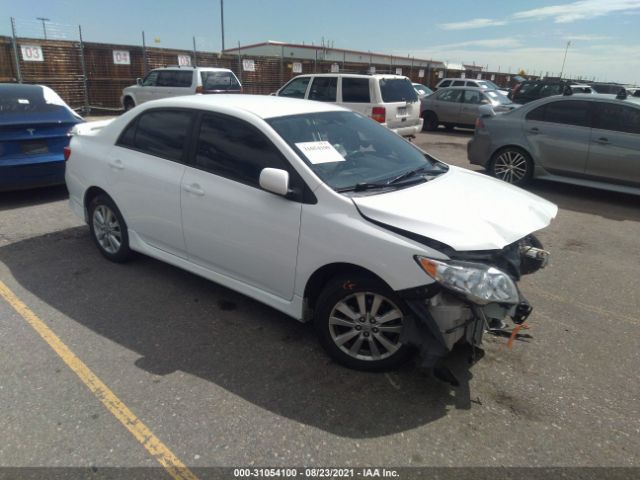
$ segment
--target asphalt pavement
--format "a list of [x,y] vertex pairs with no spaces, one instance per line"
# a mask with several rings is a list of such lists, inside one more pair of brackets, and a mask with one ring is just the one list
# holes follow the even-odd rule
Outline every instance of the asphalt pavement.
[[[486,335],[485,358],[468,368],[469,351],[457,350],[449,361],[462,384],[456,389],[429,378],[411,363],[394,372],[375,374],[349,370],[333,363],[322,351],[311,328],[242,295],[161,262],[141,256],[127,264],[111,264],[101,257],[92,243],[87,227],[69,211],[64,187],[0,194],[0,280],[113,394],[179,460],[197,474],[200,467],[303,466],[576,467],[640,467],[640,354],[638,350],[640,198],[537,180],[529,190],[559,205],[558,218],[538,236],[553,255],[549,267],[521,281],[521,289],[534,307],[529,330],[508,350],[506,338]],[[83,379],[45,339],[6,298],[0,298],[0,467],[146,467],[159,465],[144,441],[138,439]],[[416,143],[444,161],[467,168],[466,149],[468,130],[419,134]],[[465,192],[470,205],[482,192]]]

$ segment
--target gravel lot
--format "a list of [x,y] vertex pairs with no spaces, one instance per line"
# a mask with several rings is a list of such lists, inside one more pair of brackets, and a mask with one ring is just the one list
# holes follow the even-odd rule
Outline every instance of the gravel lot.
[[[524,279],[520,286],[534,307],[527,338],[507,350],[505,338],[486,336],[486,357],[468,370],[464,351],[452,355],[450,366],[463,381],[457,390],[426,377],[412,364],[385,375],[349,371],[331,362],[316,342],[312,330],[246,297],[145,256],[125,265],[110,264],[99,255],[85,226],[68,210],[64,187],[0,194],[0,279],[188,466],[299,466],[640,466],[640,356],[638,347],[640,198],[547,182],[536,182],[530,190],[560,205],[558,219],[538,236],[553,255],[549,268]],[[134,439],[10,305],[0,298],[0,466],[157,466],[156,460]],[[469,168],[465,152],[469,131],[421,133],[415,142],[445,162]],[[482,192],[467,192],[468,203]]]

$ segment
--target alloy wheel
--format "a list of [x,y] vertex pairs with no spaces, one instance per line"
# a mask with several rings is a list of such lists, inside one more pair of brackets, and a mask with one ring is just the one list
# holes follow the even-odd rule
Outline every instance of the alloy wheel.
[[120,249],[122,242],[122,234],[121,227],[115,214],[108,206],[101,204],[94,209],[92,221],[96,238],[99,244],[107,253],[116,254]]
[[494,162],[493,171],[495,177],[512,184],[515,184],[521,181],[527,176],[529,167],[527,158],[520,152],[512,150],[508,150],[498,155]]

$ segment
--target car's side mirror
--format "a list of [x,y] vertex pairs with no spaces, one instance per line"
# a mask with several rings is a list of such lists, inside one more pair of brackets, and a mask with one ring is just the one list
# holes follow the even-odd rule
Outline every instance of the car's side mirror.
[[286,196],[289,192],[289,174],[286,170],[271,168],[265,168],[260,172],[259,183],[260,187],[266,191],[282,196]]
[[138,86],[142,86],[142,79],[140,78],[136,78],[136,83]]

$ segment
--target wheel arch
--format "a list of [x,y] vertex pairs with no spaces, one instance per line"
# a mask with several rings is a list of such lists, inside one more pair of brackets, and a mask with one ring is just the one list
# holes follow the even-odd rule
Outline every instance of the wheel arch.
[[494,149],[489,158],[489,162],[493,162],[496,155],[501,151],[510,148],[512,148],[523,151],[527,155],[528,155],[532,162],[535,167],[537,163],[534,157],[528,148],[522,145],[517,144],[513,143],[515,144],[510,144],[502,145]]
[[338,276],[347,275],[363,275],[374,279],[391,288],[381,277],[370,270],[357,265],[344,262],[337,262],[322,266],[315,271],[308,279],[306,283],[303,296],[307,307],[312,311],[315,309],[319,295],[326,284],[332,279]]
[[90,202],[97,196],[102,194],[107,196],[113,201],[112,197],[104,190],[97,186],[90,186],[85,192],[83,202],[85,217],[85,221],[89,222],[88,215]]

